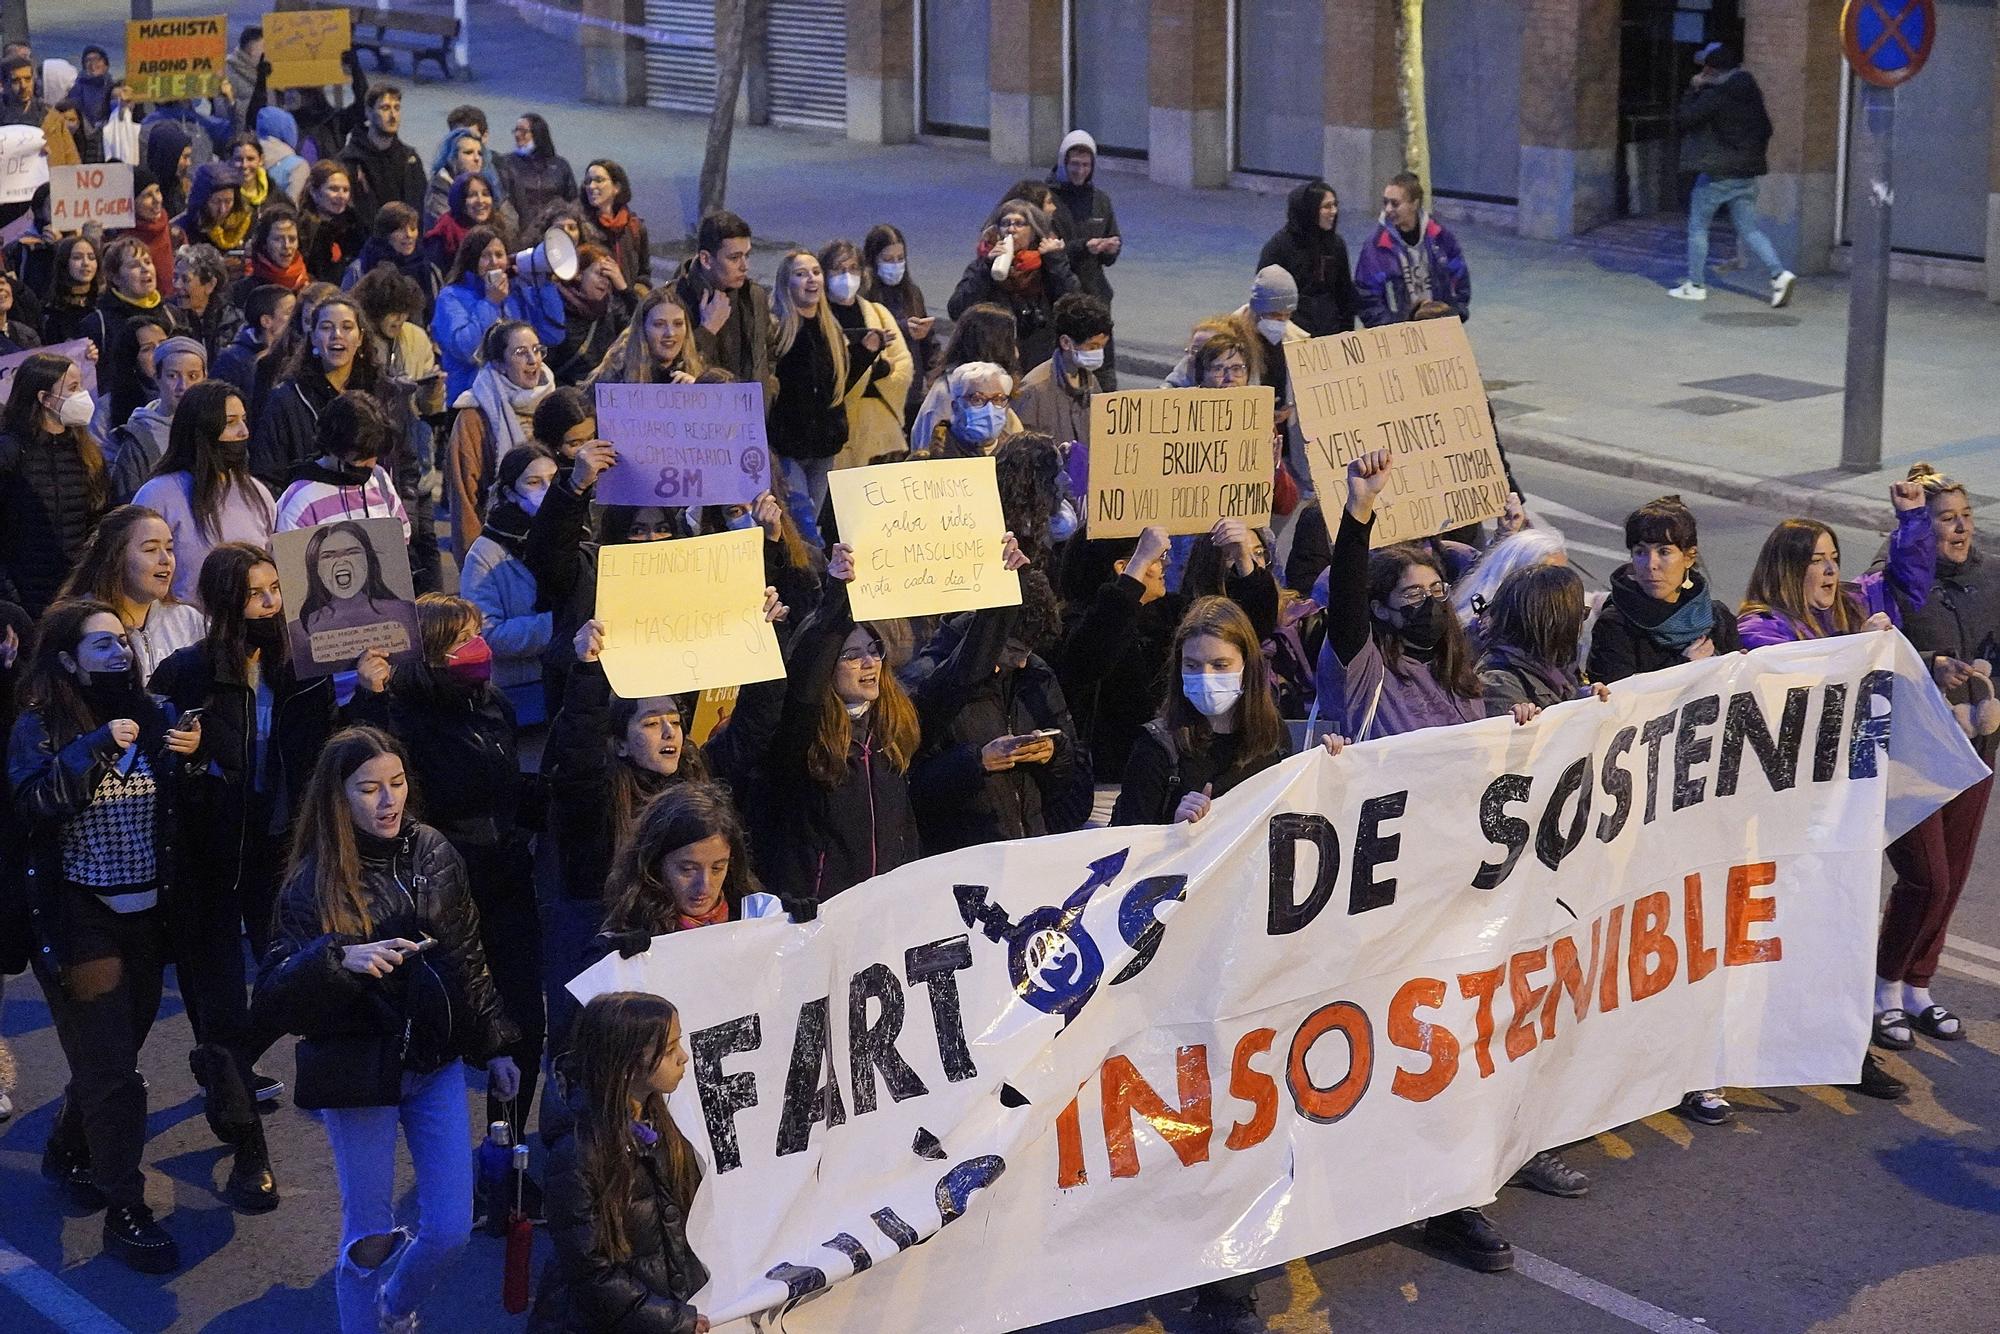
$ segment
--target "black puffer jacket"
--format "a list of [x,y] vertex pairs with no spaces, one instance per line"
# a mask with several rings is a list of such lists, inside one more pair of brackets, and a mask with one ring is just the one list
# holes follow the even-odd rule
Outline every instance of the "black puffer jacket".
[[358,691],[348,708],[352,721],[380,728],[399,740],[409,761],[411,782],[421,797],[426,824],[439,830],[458,848],[497,846],[510,840],[521,813],[524,784],[517,748],[515,711],[505,695],[488,684],[472,690],[452,683],[424,663],[408,663],[396,668],[384,692]]
[[[636,1160],[632,1196],[624,1202],[624,1229],[633,1253],[621,1262],[608,1259],[599,1236],[591,1190],[583,1175],[581,1149],[573,1132],[564,1135],[551,1147],[544,1194],[548,1229],[556,1251],[544,1271],[528,1330],[535,1334],[693,1334],[698,1314],[689,1299],[708,1281],[708,1272],[687,1241],[685,1217],[670,1188],[664,1154],[659,1144],[648,1145],[634,1132],[627,1147]],[[585,1110],[579,1097],[571,1095],[572,1125],[579,1123]]]
[[[361,852],[361,892],[373,929],[365,936],[325,931],[309,882],[295,881],[281,892],[272,945],[261,963],[253,1003],[256,1021],[305,1038],[372,1037],[395,1045],[403,1070],[431,1074],[459,1057],[481,1064],[518,1043],[519,1032],[505,1014],[489,974],[462,860],[439,831],[406,819],[402,833],[392,841],[356,834]],[[378,980],[341,967],[341,950],[345,945],[395,938],[440,942]],[[308,1071],[304,1067],[343,1049],[300,1043],[300,1083],[332,1088],[368,1080],[370,1070],[342,1065]]]
[[[15,720],[8,744],[7,774],[15,815],[27,827],[27,904],[33,951],[41,965],[61,967],[68,961],[58,895],[64,892],[62,837],[64,826],[89,806],[96,788],[124,752],[111,738],[108,723],[79,734],[68,719],[29,708]],[[180,715],[170,702],[150,695],[131,714],[142,730],[138,746],[157,782],[153,834],[160,908],[171,917],[181,909],[179,864],[173,812],[180,787],[199,760],[175,755],[165,749],[165,733]],[[0,955],[16,951],[0,947]]]
[[978,255],[969,263],[947,304],[947,313],[956,321],[974,304],[993,303],[1010,310],[1015,317],[1019,365],[1028,370],[1051,358],[1057,339],[1053,324],[1053,305],[1061,297],[1081,290],[1064,250],[1054,250],[1042,255],[1039,268],[1023,282],[996,282],[991,275],[992,256]]
[[1681,168],[1720,179],[1763,177],[1768,171],[1766,150],[1773,131],[1761,91],[1749,71],[1739,68],[1685,96],[1678,109],[1675,120],[1687,138],[1681,153]]
[[26,441],[0,433],[0,599],[17,603],[33,618],[40,617],[81,555],[106,508],[102,501],[92,502],[89,470],[77,449],[67,440],[38,434],[36,439]]
[[[317,429],[319,416],[339,394],[318,367],[308,362],[297,378],[275,382],[257,418],[250,444],[251,473],[276,496],[280,496],[292,478],[294,468],[318,456]],[[350,380],[350,388],[361,389],[367,387]]]
[[1318,179],[1296,187],[1288,197],[1285,225],[1266,242],[1258,258],[1258,269],[1277,264],[1292,275],[1300,293],[1293,321],[1315,337],[1353,330],[1359,313],[1359,300],[1353,277],[1353,267],[1345,242],[1337,231],[1322,230],[1318,225],[1319,208],[1332,187]]
[[[1651,597],[1635,582],[1629,564],[1612,572],[1610,593],[1593,627],[1586,676],[1593,682],[1612,683],[1640,673],[1654,671],[1687,661],[1682,651],[1661,643],[1649,631],[1671,616],[1676,606]],[[1709,637],[1717,655],[1738,651],[1742,647],[1734,612],[1719,599],[1713,605],[1713,624]],[[1691,576],[1699,585],[1704,576],[1696,571]]]

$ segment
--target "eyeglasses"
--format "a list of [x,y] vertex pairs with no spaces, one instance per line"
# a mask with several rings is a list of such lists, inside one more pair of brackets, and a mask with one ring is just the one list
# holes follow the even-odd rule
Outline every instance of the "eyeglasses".
[[969,406],[1001,406],[1010,402],[1010,397],[1006,392],[996,392],[987,393],[969,392],[960,400]]
[[847,664],[857,664],[867,661],[879,663],[885,660],[884,646],[879,642],[866,646],[844,649],[838,654],[838,661]]
[[1415,607],[1430,599],[1442,599],[1448,594],[1448,585],[1441,581],[1434,581],[1429,584],[1404,590],[1398,597],[1399,605],[1405,607]]
[[543,346],[538,345],[515,348],[510,351],[510,355],[531,361],[540,361],[545,359],[547,349]]

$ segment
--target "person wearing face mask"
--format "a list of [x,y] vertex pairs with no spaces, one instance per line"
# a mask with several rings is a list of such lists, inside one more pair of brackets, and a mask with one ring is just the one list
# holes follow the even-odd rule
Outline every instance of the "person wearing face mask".
[[84,1207],[105,1209],[102,1237],[106,1253],[143,1273],[168,1273],[180,1265],[179,1247],[146,1206],[141,1160],[147,1136],[147,1088],[137,1069],[142,1047],[158,1011],[172,940],[170,916],[180,910],[171,808],[179,784],[193,772],[202,737],[198,720],[181,725],[178,709],[141,688],[121,617],[104,603],[81,598],[56,605],[41,619],[8,748],[8,777],[15,811],[28,833],[28,891],[36,940],[32,958],[71,1076],[44,1152],[42,1173]]
[[339,724],[332,677],[299,679],[290,664],[277,571],[261,544],[224,542],[213,549],[199,571],[203,603],[214,609],[205,638],[172,654],[156,671],[150,687],[182,710],[202,709],[204,769],[184,784],[179,808],[185,835],[187,908],[179,974],[197,1045],[190,1062],[206,1093],[206,1115],[218,1138],[237,1147],[226,1195],[247,1209],[276,1203],[262,1130],[252,1104],[277,1099],[286,1086],[253,1067],[280,1034],[250,1021],[243,943],[246,933],[253,957],[267,949],[286,836],[316,754]]
[[763,532],[763,554],[766,583],[776,589],[780,600],[789,610],[792,623],[801,623],[818,605],[825,563],[823,554],[806,541],[787,510],[770,492],[764,492],[748,505],[705,506],[688,512],[695,536],[757,528]]
[[155,511],[129,504],[111,510],[100,523],[90,543],[58,593],[57,600],[83,598],[103,603],[116,611],[124,625],[136,677],[144,686],[159,663],[174,651],[203,637],[208,621],[200,609],[175,599],[172,590],[176,561],[171,529]]
[[882,223],[870,228],[862,246],[862,297],[879,304],[897,322],[914,367],[904,406],[903,420],[912,422],[927,388],[926,381],[937,359],[935,320],[928,312],[922,290],[909,273],[907,244],[903,235],[893,224]]
[[167,451],[173,419],[186,393],[206,379],[208,359],[205,347],[196,339],[185,335],[162,338],[154,344],[149,355],[158,396],[134,411],[125,423],[111,432],[111,497],[122,502],[132,499]]
[[[257,416],[251,444],[252,472],[274,489],[285,489],[295,478],[298,468],[323,452],[323,416],[340,396],[349,392],[369,398],[372,406],[380,375],[372,344],[366,335],[359,306],[350,298],[334,293],[313,306],[306,337],[294,346]],[[301,308],[310,303],[302,296]]]
[[[960,367],[975,362],[992,363],[1017,382],[1022,371],[1013,316],[1004,306],[986,303],[968,308],[956,321],[930,373],[931,379],[910,422],[909,440],[912,451],[923,451],[935,437],[939,423],[948,421],[952,413],[951,374]],[[1003,435],[1025,429],[1010,405],[1007,409]]]
[[541,445],[532,443],[514,448],[502,456],[496,469],[492,503],[480,535],[469,548],[460,579],[460,593],[481,612],[480,633],[492,652],[493,684],[506,696],[522,726],[538,724],[547,719],[540,663],[553,635],[554,611],[538,607],[537,588],[533,574],[521,556],[533,520],[558,472],[558,459]]
[[1113,329],[1109,306],[1098,297],[1075,293],[1056,302],[1054,309],[1056,348],[1050,359],[1025,373],[1011,403],[1024,428],[1046,434],[1059,442],[1089,442],[1089,396],[1110,388],[1101,377]]
[[40,616],[87,545],[109,501],[108,469],[99,447],[86,428],[96,408],[74,363],[60,354],[41,352],[30,355],[17,369],[4,412],[4,434],[0,434],[0,599],[20,606],[31,616]]
[[1251,382],[1273,387],[1276,401],[1275,424],[1285,432],[1287,465],[1307,490],[1311,484],[1297,422],[1295,403],[1289,380],[1289,366],[1284,350],[1285,344],[1308,341],[1311,335],[1291,318],[1299,303],[1299,289],[1291,274],[1283,268],[1268,265],[1256,274],[1249,302],[1235,312],[1235,318],[1254,339],[1260,352],[1258,374]]
[[824,276],[817,256],[795,249],[781,259],[773,292],[773,311],[778,321],[776,375],[779,392],[769,407],[769,432],[777,463],[782,467],[793,518],[810,543],[820,545],[819,515],[828,495],[827,476],[837,455],[848,442],[848,398],[863,389],[889,338],[896,337],[894,329],[866,328],[850,339],[826,298]]
[[406,541],[411,533],[410,521],[394,484],[378,459],[395,442],[391,423],[373,396],[356,391],[339,394],[318,417],[318,455],[298,466],[277,504],[275,531],[286,532],[344,520],[393,517],[401,524]]
[[1406,171],[1395,175],[1383,189],[1381,218],[1357,256],[1354,280],[1362,323],[1369,328],[1439,313],[1439,307],[1463,320],[1469,319],[1471,293],[1469,270],[1455,236],[1424,209],[1424,188],[1417,175]]
[[536,217],[553,203],[577,200],[579,192],[572,165],[554,149],[549,125],[543,116],[529,111],[518,118],[512,129],[512,152],[496,150],[494,164],[497,168],[504,197],[512,204],[523,221]]
[[506,1106],[489,1092],[486,1121],[509,1120],[518,1142],[533,1102],[544,1034],[541,988],[542,964],[528,832],[520,827],[526,789],[520,763],[517,718],[506,694],[493,684],[495,650],[481,633],[481,611],[463,598],[428,592],[417,599],[422,660],[397,666],[385,681],[365,679],[348,712],[354,722],[379,728],[398,739],[413,782],[424,794],[426,823],[443,835],[465,864],[472,900],[478,911],[480,939],[500,1002],[520,1034],[506,1050],[521,1071],[519,1097]]
[[875,330],[882,339],[881,353],[843,400],[848,424],[847,441],[833,461],[834,469],[862,466],[882,455],[902,450],[907,439],[906,406],[916,370],[897,319],[884,307],[859,295],[864,282],[862,253],[850,241],[836,240],[823,247],[818,256],[825,282],[826,303],[850,344]]
[[949,396],[950,414],[937,422],[929,439],[916,448],[913,441],[912,458],[966,458],[992,454],[1007,431],[1014,380],[1007,372],[991,362],[968,362],[953,369],[945,380]]

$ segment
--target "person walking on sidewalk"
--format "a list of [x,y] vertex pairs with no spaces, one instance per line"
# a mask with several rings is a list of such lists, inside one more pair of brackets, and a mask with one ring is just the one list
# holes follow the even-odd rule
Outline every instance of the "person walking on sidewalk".
[[1362,325],[1369,327],[1437,316],[1447,309],[1463,320],[1470,319],[1470,273],[1455,236],[1424,209],[1424,186],[1415,174],[1402,171],[1382,188],[1380,220],[1358,255],[1354,277]]
[[1681,165],[1698,173],[1689,204],[1687,277],[1668,294],[1682,300],[1699,301],[1707,298],[1706,275],[1710,227],[1717,212],[1727,208],[1740,246],[1747,248],[1771,273],[1770,306],[1780,308],[1788,302],[1796,277],[1782,262],[1756,218],[1757,179],[1768,172],[1766,150],[1773,130],[1759,86],[1732,49],[1717,41],[1704,46],[1695,57],[1701,66],[1675,116],[1686,137]]

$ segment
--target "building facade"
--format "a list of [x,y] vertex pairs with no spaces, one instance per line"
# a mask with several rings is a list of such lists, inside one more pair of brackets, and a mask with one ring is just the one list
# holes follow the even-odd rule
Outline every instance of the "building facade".
[[[1346,200],[1367,200],[1403,163],[1397,81],[1399,0],[754,0],[745,108],[751,121],[829,128],[870,143],[934,137],[984,142],[996,163],[1046,165],[1067,128],[1090,130],[1110,163],[1180,187],[1264,189],[1322,174]],[[1684,212],[1687,185],[1672,117],[1704,42],[1737,43],[1764,90],[1775,131],[1759,206],[1783,256],[1802,273],[1845,267],[1845,220],[1856,187],[1844,164],[1854,87],[1839,53],[1839,0],[1425,0],[1423,34],[1433,186],[1442,211],[1480,217],[1546,240],[1573,237],[1620,218]],[[2000,293],[2000,4],[1995,0],[1936,0],[1938,32],[1928,67],[1897,93],[1894,244],[1900,277]],[[591,97],[695,111],[706,109],[715,78],[711,52],[588,31]],[[713,0],[582,0],[586,14],[713,38]]]

